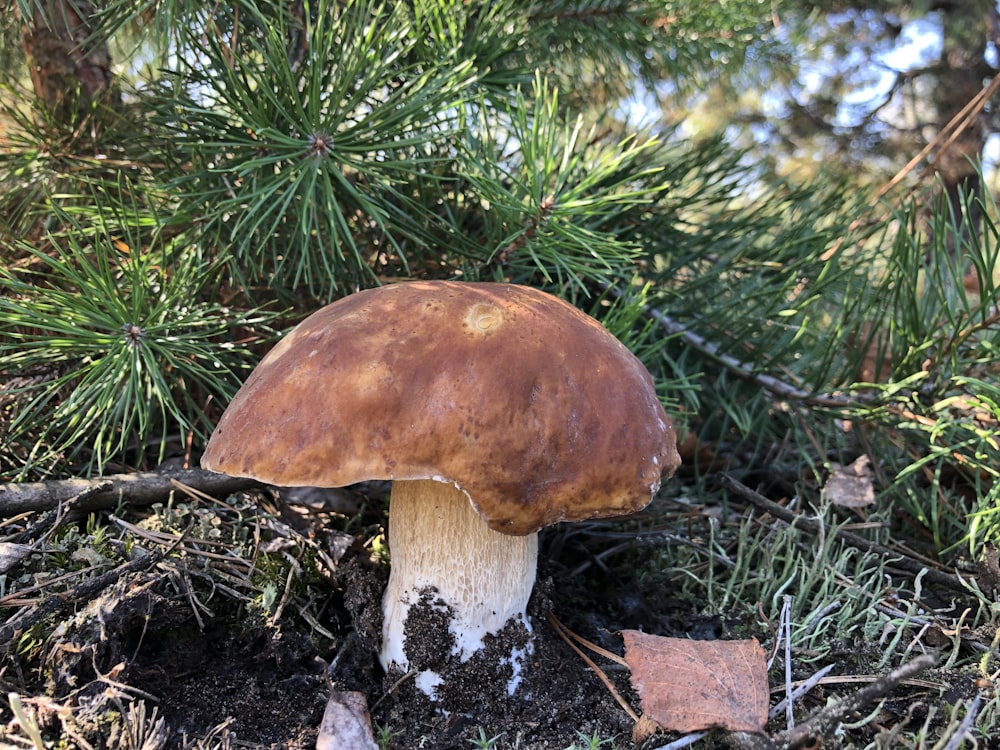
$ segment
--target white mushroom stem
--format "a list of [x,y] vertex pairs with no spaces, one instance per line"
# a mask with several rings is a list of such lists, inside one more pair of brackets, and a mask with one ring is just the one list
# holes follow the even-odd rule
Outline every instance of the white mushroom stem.
[[404,625],[411,606],[429,586],[453,610],[450,629],[455,641],[453,652],[465,660],[482,647],[484,635],[499,632],[509,621],[519,618],[528,626],[525,612],[535,579],[537,560],[537,534],[511,536],[491,530],[472,506],[467,495],[452,484],[429,480],[394,481],[390,500],[388,537],[391,559],[391,573],[383,599],[383,639],[380,659],[386,670],[393,664],[405,672],[409,669],[404,636]]

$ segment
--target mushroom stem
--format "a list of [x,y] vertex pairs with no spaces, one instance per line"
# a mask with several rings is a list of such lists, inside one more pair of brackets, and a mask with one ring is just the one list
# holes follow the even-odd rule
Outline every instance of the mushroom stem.
[[390,578],[383,598],[383,640],[380,660],[387,671],[393,664],[405,672],[410,669],[403,629],[411,607],[430,587],[451,610],[450,630],[454,640],[452,652],[464,661],[482,646],[485,635],[499,632],[512,619],[520,619],[528,626],[525,612],[535,579],[537,560],[537,534],[511,536],[491,530],[472,505],[467,495],[453,484],[430,480],[397,481],[393,483],[389,513]]

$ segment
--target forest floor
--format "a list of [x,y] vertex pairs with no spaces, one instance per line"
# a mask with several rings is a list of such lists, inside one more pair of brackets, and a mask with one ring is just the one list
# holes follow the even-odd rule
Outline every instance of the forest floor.
[[[314,748],[329,697],[359,691],[367,701],[378,747],[397,750],[636,748],[633,717],[643,711],[625,665],[591,652],[604,680],[550,624],[550,613],[570,631],[613,654],[622,654],[622,630],[703,640],[757,639],[774,659],[769,675],[772,707],[784,696],[785,686],[813,680],[795,700],[791,731],[784,708],[777,710],[760,736],[711,733],[697,746],[806,747],[823,737],[826,747],[932,747],[936,741],[976,739],[981,748],[1000,741],[989,729],[999,714],[996,691],[999,570],[995,555],[962,574],[927,561],[937,577],[896,567],[886,555],[837,540],[838,535],[867,534],[873,522],[826,508],[808,513],[827,520],[821,531],[797,529],[732,493],[721,503],[718,487],[707,503],[692,497],[680,478],[644,512],[623,520],[560,525],[542,534],[538,582],[531,606],[536,647],[520,692],[512,699],[487,686],[459,712],[442,712],[406,679],[384,676],[374,653],[380,626],[379,601],[388,570],[384,557],[385,486],[283,495],[268,490],[214,498],[181,486],[167,503],[81,512],[69,507],[19,514],[4,520],[0,582],[0,679],[9,699],[0,702],[0,747],[169,749],[220,748]],[[934,656],[936,667],[895,679],[892,672],[922,654]],[[663,730],[640,741],[642,750],[667,746],[681,735]],[[784,505],[791,497],[773,482],[761,489]],[[864,694],[874,683],[883,695]]]

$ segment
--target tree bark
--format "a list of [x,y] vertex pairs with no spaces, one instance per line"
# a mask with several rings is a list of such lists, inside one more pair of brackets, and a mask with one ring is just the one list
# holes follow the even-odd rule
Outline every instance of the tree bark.
[[[942,2],[938,4],[942,25],[942,50],[932,95],[939,132],[980,92],[987,78],[998,73],[985,62],[989,33],[996,26],[997,10],[992,0],[964,0],[960,2]],[[970,210],[968,229],[977,227],[981,217],[976,203],[965,199],[978,196],[982,189],[979,169],[989,129],[985,114],[981,113],[964,129],[959,137],[945,149],[934,155],[933,163],[943,189],[943,197],[955,217],[961,217],[966,204]]]
[[36,4],[33,17],[27,21],[23,39],[24,48],[28,59],[33,86],[39,102],[58,124],[73,125],[88,114],[96,103],[113,103],[116,98],[112,85],[111,57],[107,44],[102,40],[93,38],[92,18],[96,11],[94,4],[88,0],[42,0]]

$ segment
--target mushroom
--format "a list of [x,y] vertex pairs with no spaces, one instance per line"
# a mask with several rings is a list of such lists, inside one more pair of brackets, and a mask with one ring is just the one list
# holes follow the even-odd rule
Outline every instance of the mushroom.
[[[419,672],[418,685],[431,696],[442,679],[436,660],[466,661],[505,627],[522,626],[529,636],[506,654],[509,693],[518,683],[521,664],[530,650],[530,624],[525,612],[535,579],[538,529],[557,522],[627,514],[644,507],[679,463],[673,428],[658,399],[651,376],[638,359],[597,321],[556,297],[528,287],[498,283],[415,281],[355,293],[315,312],[280,341],[251,374],[220,419],[201,460],[204,468],[280,486],[338,487],[374,479],[393,480],[387,529],[392,568],[383,599],[382,666]],[[410,642],[408,619],[418,606],[438,611],[448,624],[439,633],[448,647],[432,659]]]

